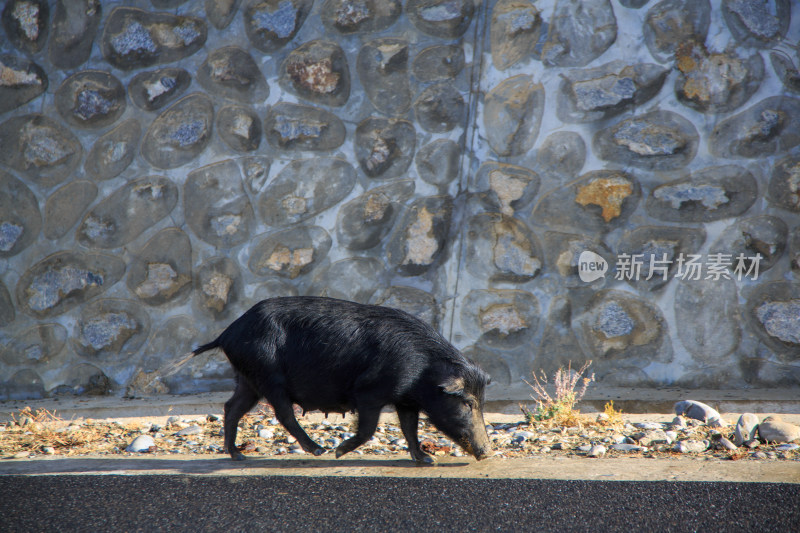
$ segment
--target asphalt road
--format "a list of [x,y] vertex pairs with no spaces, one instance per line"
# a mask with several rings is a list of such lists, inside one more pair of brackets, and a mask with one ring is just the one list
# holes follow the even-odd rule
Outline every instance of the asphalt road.
[[237,477],[164,475],[152,476],[7,476],[0,476],[0,531],[18,532],[53,531],[465,531],[800,531],[800,484],[661,482],[383,478],[365,477]]

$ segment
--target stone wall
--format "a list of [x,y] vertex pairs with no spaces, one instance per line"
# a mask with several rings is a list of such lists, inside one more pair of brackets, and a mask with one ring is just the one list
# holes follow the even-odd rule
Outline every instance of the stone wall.
[[506,398],[529,372],[592,360],[599,383],[609,386],[766,387],[800,385],[800,82],[798,49],[800,6],[790,0],[502,0],[482,3],[465,0],[159,0],[119,3],[94,0],[8,0],[3,8],[0,35],[0,399],[76,394],[183,393],[231,389],[230,369],[218,353],[200,356],[171,378],[142,389],[153,371],[215,335],[254,302],[275,295],[317,294],[400,307],[432,323],[493,375],[489,398]]

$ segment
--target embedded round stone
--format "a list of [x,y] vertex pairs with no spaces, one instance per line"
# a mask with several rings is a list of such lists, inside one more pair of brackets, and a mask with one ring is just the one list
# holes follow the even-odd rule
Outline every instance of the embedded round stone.
[[93,179],[101,181],[113,178],[117,176],[130,166],[137,152],[141,135],[141,126],[138,120],[132,118],[125,121],[112,130],[99,137],[88,153],[84,167],[86,171]]
[[459,37],[465,33],[471,22],[475,8],[473,0],[409,0],[406,4],[405,8],[407,16],[416,28],[425,33],[434,37],[451,39]]
[[771,63],[776,74],[786,88],[795,93],[800,93],[800,72],[791,58],[782,52],[771,52],[770,57]]
[[211,52],[198,70],[196,75],[198,83],[211,94],[245,103],[262,103],[269,95],[269,88],[263,74],[250,54],[236,46],[227,46]]
[[562,176],[573,176],[579,173],[586,161],[586,145],[579,133],[568,131],[559,131],[551,134],[543,141],[537,153],[536,161],[540,171],[552,173]]
[[520,62],[533,57],[535,47],[540,38],[542,27],[542,18],[539,10],[528,0],[499,0],[492,9],[490,25],[490,47],[493,64],[497,70],[504,70]]
[[721,278],[717,280],[703,280],[681,281],[675,293],[674,310],[678,335],[684,347],[697,359],[710,363],[717,362],[737,348],[741,339],[740,322],[740,311],[736,283],[732,280]]
[[157,110],[172,102],[188,88],[191,82],[191,77],[185,69],[169,67],[140,73],[133,77],[128,85],[128,93],[133,103],[140,108],[149,111]]
[[156,234],[135,255],[129,266],[127,284],[129,291],[143,302],[149,305],[156,306],[171,302],[179,303],[187,298],[192,286],[192,247],[188,236],[178,228],[167,228]]
[[410,205],[399,221],[387,246],[387,254],[389,262],[401,276],[413,276],[422,275],[445,259],[447,241],[452,220],[453,200],[450,196],[442,195],[419,198]]
[[212,101],[206,94],[194,93],[183,98],[164,111],[153,121],[143,139],[141,151],[143,158],[156,168],[169,169],[181,166],[193,160],[206,148],[212,137],[214,113]]
[[287,91],[299,97],[316,104],[338,107],[346,103],[350,94],[350,78],[349,69],[346,57],[341,47],[333,42],[321,40],[312,40],[300,46],[291,52],[281,64],[279,76],[279,84]]
[[86,180],[75,180],[67,183],[56,190],[48,197],[45,206],[45,213],[44,234],[46,238],[53,240],[59,239],[72,229],[83,216],[86,210],[94,201],[98,193],[98,187],[93,183]]
[[43,366],[57,357],[63,350],[66,344],[68,334],[66,328],[59,324],[51,323],[37,325],[25,331],[12,339],[4,348],[0,348],[0,357],[5,363],[10,365]]
[[409,44],[407,40],[392,38],[382,38],[368,42],[359,50],[356,67],[360,81],[368,98],[374,107],[379,111],[389,115],[399,115],[405,113],[410,107],[412,97],[408,72]]
[[0,170],[0,258],[7,258],[18,254],[36,241],[42,226],[41,216],[38,205],[38,201],[32,191],[21,181],[15,178],[10,174]]
[[758,187],[755,178],[747,169],[734,165],[703,168],[686,178],[679,179],[654,188],[646,201],[646,209],[649,215],[660,220],[678,222],[708,222],[741,215],[749,209],[757,199]]
[[377,246],[390,232],[394,226],[405,202],[413,195],[416,183],[412,180],[402,180],[371,189],[364,194],[345,204],[339,209],[336,226],[337,242],[350,250],[366,250]]
[[20,57],[9,55],[0,55],[0,114],[13,110],[38,97],[47,90],[49,82],[45,71],[37,64]]
[[88,363],[81,363],[67,367],[55,382],[59,383],[49,391],[50,396],[72,395],[77,396],[85,395],[94,396],[107,395],[112,392],[111,381],[107,375],[96,366]]
[[50,15],[48,2],[44,0],[11,0],[6,3],[1,16],[3,28],[10,43],[18,49],[31,54],[36,54],[42,50],[47,39],[49,31],[49,21]]
[[528,292],[520,290],[471,290],[466,296],[461,306],[461,321],[473,331],[479,332],[478,344],[497,349],[510,349],[533,342],[533,336],[538,328],[540,306],[536,297]]
[[313,282],[308,292],[309,295],[324,296],[368,304],[372,296],[380,286],[380,280],[386,266],[376,258],[355,257],[335,262],[326,268],[321,269],[314,277]]
[[412,315],[429,324],[438,330],[441,318],[441,311],[434,296],[430,293],[423,290],[410,287],[400,286],[391,286],[377,294],[373,299],[373,304],[402,310]]
[[414,110],[417,121],[426,131],[433,133],[445,133],[458,126],[466,124],[466,106],[463,98],[459,91],[451,84],[446,82],[441,82],[428,87],[421,92],[414,104]]
[[426,82],[442,81],[455,78],[463,71],[465,64],[465,55],[463,47],[459,45],[435,45],[427,48],[418,53],[413,62],[413,71],[414,75],[419,81]]
[[477,195],[485,206],[494,211],[498,211],[507,216],[513,216],[515,212],[528,206],[536,195],[540,185],[540,178],[536,173],[525,167],[491,161],[487,161],[480,166],[475,176],[474,185]]
[[310,106],[280,102],[269,108],[264,121],[265,134],[269,144],[276,148],[287,150],[299,150],[326,151],[336,149],[344,143],[346,131],[344,124],[337,116],[328,111]]
[[227,318],[234,312],[236,306],[241,300],[243,296],[243,282],[240,269],[236,262],[227,257],[214,257],[203,263],[197,270],[194,277],[194,307],[206,315],[216,318]]
[[772,176],[769,182],[767,198],[770,203],[784,209],[795,212],[800,212],[800,156],[790,156],[777,162],[773,168],[772,172]]
[[764,76],[764,61],[758,53],[745,59],[732,52],[716,53],[709,51],[702,43],[688,42],[678,47],[675,54],[676,66],[680,73],[675,81],[675,92],[679,101],[689,107],[704,113],[722,113],[731,111],[743,105],[758,89]]
[[644,103],[651,99],[659,92],[663,85],[669,70],[658,65],[649,63],[630,64],[622,60],[616,60],[595,68],[587,69],[571,70],[561,75],[562,80],[557,98],[557,115],[561,121],[583,123],[610,118]]
[[189,173],[184,184],[183,191],[184,212],[187,224],[199,238],[214,246],[227,248],[239,245],[248,240],[255,225],[253,209],[248,196],[244,191],[240,169],[235,161],[229,159],[200,168]]
[[321,20],[325,26],[345,35],[379,31],[387,28],[396,22],[402,11],[402,3],[398,0],[327,0],[323,3],[320,13]]
[[60,183],[72,174],[77,167],[83,155],[83,148],[75,135],[58,122],[44,115],[30,114],[13,117],[0,124],[0,162],[42,187],[48,188]]
[[794,117],[800,116],[800,99],[780,96],[773,96],[765,99],[737,114],[722,120],[712,131],[709,141],[709,150],[715,157],[738,158],[762,158],[775,154],[780,154],[789,150],[800,144],[800,121],[794,120]]
[[489,144],[498,156],[513,156],[525,154],[531,149],[538,135],[544,109],[545,93],[542,83],[535,83],[531,75],[519,75],[505,80],[489,91],[485,98],[484,111],[484,129]]
[[354,147],[356,158],[362,171],[370,178],[389,179],[403,175],[407,170],[414,156],[416,140],[416,132],[413,125],[405,120],[397,120],[378,117],[371,117],[364,120],[357,126]]
[[713,253],[730,255],[727,267],[730,271],[730,276],[739,279],[756,279],[776,264],[783,254],[787,246],[788,230],[787,224],[779,217],[768,215],[760,215],[746,218],[740,218],[726,228],[709,249]]
[[606,232],[622,225],[635,210],[641,198],[641,188],[637,180],[629,174],[615,170],[590,171],[577,179],[549,192],[542,196],[534,208],[531,219],[537,223],[552,227],[576,228],[590,232]]
[[249,193],[254,195],[260,192],[264,188],[269,177],[269,172],[272,162],[270,158],[262,156],[249,156],[236,159],[241,169],[244,182]]
[[21,311],[37,319],[60,315],[101,294],[120,280],[125,271],[125,262],[119,257],[110,255],[86,253],[75,251],[62,251],[51,255],[28,269],[22,276],[16,286],[16,297]]
[[615,42],[617,35],[617,24],[613,9],[609,0],[557,0],[553,13],[549,20],[546,41],[542,47],[541,58],[544,65],[563,67],[568,66],[579,67],[584,66],[602,54]]
[[674,278],[679,265],[679,258],[698,253],[706,238],[705,230],[694,228],[681,228],[665,226],[639,226],[623,234],[616,247],[617,257],[627,256],[631,258],[631,264],[635,261],[641,266],[618,274],[640,291],[653,291],[661,288]]
[[689,163],[695,156],[699,142],[699,135],[691,122],[676,113],[668,111],[654,111],[628,119],[623,120],[615,125],[597,132],[593,140],[594,151],[600,158],[617,163],[655,171],[679,169]]
[[667,324],[660,310],[650,302],[622,291],[605,289],[595,293],[574,319],[573,324],[581,345],[586,347],[597,366],[597,371],[604,373],[612,370],[621,364],[637,365],[647,362],[669,362],[672,358],[672,350],[667,341],[668,335]]
[[305,21],[313,5],[313,0],[247,0],[243,10],[245,31],[252,45],[263,52],[270,53],[276,51],[293,39]]
[[124,112],[126,107],[125,90],[120,80],[106,72],[97,70],[80,71],[66,79],[55,93],[55,104],[58,111],[64,120],[72,126],[83,129],[93,129],[106,127],[114,123]]
[[178,202],[178,189],[169,179],[159,176],[150,176],[128,182],[112,193],[93,208],[83,219],[76,232],[76,239],[81,245],[91,248],[113,249],[127,244],[170,213]]
[[62,0],[57,2],[49,40],[49,54],[50,62],[59,69],[75,69],[89,59],[96,34],[102,18],[102,4],[100,0]]
[[5,285],[0,280],[0,326],[5,326],[11,323],[15,320],[16,316],[15,308],[10,295]]
[[745,316],[749,324],[759,337],[782,361],[796,361],[800,359],[800,324],[797,319],[800,308],[800,295],[796,283],[778,281],[760,284],[751,294],[747,302]]
[[462,150],[458,144],[448,139],[437,139],[421,148],[418,152],[416,158],[416,166],[419,177],[426,182],[444,188],[459,176]]
[[326,257],[331,246],[332,241],[330,236],[323,228],[315,226],[293,228],[273,233],[255,243],[250,254],[249,269],[256,275],[270,277],[274,276],[292,279],[310,272]]
[[[548,270],[558,274],[566,287],[591,287],[595,289],[603,288],[608,271],[608,267],[603,268],[602,260],[612,266],[615,260],[612,256],[611,250],[595,236],[553,231],[549,231],[544,234],[544,244]],[[582,260],[581,256],[586,252],[591,252],[595,270],[590,272],[594,273],[595,280],[586,276],[586,272],[581,273],[580,268]]]
[[671,59],[678,46],[689,41],[700,42],[705,42],[710,24],[711,8],[709,0],[662,0],[650,8],[646,15],[642,30],[645,42],[652,56],[658,61],[663,63]]
[[255,151],[260,145],[263,133],[261,120],[252,108],[238,105],[228,105],[218,111],[216,120],[217,132],[226,145],[235,151],[242,152]]
[[42,399],[45,395],[45,391],[42,379],[37,372],[30,369],[24,369],[17,372],[6,381],[0,382],[0,391],[3,391],[4,398],[15,400]]
[[258,197],[258,207],[261,218],[269,226],[281,226],[304,221],[335,205],[347,196],[355,185],[356,173],[352,166],[343,159],[327,157],[316,158],[292,161],[274,178]]
[[482,213],[471,218],[467,223],[466,246],[466,269],[476,277],[494,282],[524,283],[532,279],[541,272],[543,265],[543,256],[537,239],[523,221],[497,213]]
[[190,56],[204,46],[207,36],[207,25],[200,17],[178,16],[163,12],[148,12],[132,7],[116,7],[106,19],[101,40],[101,50],[105,59],[113,66],[122,70],[127,70],[149,67],[158,64],[173,62]]
[[139,304],[131,300],[113,299],[103,299],[94,301],[83,307],[72,337],[72,347],[78,355],[95,360],[105,361],[125,359],[137,353],[147,338],[150,328],[150,317]]
[[213,26],[218,29],[225,29],[232,21],[239,7],[241,0],[205,0],[204,4],[206,16]]
[[724,19],[734,39],[742,45],[760,48],[769,48],[785,37],[790,26],[791,18],[791,0],[724,0],[721,7]]

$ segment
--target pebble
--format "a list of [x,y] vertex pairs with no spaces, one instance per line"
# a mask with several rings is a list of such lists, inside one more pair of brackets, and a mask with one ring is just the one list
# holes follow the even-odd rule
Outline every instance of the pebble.
[[595,445],[590,448],[587,453],[587,457],[601,457],[605,456],[607,450],[605,446],[601,445]]
[[785,443],[800,440],[800,426],[785,422],[776,416],[771,416],[764,419],[758,426],[758,433],[761,440],[766,442],[779,443]]
[[138,453],[139,452],[148,452],[151,447],[155,446],[155,441],[151,436],[147,435],[140,435],[134,439],[126,449],[125,451],[130,452]]
[[53,447],[47,446],[42,448],[43,453],[47,455],[53,455],[55,454],[55,450]]
[[744,413],[739,418],[735,427],[734,442],[737,446],[740,446],[747,441],[751,440],[755,437],[758,426],[758,419],[756,415],[752,413]]
[[274,432],[270,430],[266,429],[258,429],[257,434],[258,437],[264,439],[271,440],[274,436]]
[[719,442],[722,446],[724,448],[729,451],[735,451],[738,447],[732,442],[728,439],[724,437],[719,438]]
[[761,451],[757,451],[753,453],[752,456],[753,457],[757,459],[767,459],[767,454]]
[[791,451],[795,450],[800,449],[800,445],[799,444],[791,443],[787,443],[777,446],[775,449],[779,451]]
[[18,452],[13,455],[13,458],[17,459],[24,458],[29,458],[30,456],[30,452],[26,451],[20,451],[22,452]]
[[183,429],[182,429],[175,433],[176,436],[186,436],[202,434],[204,429],[197,425],[192,425]]
[[170,416],[166,421],[166,425],[176,424],[176,423],[180,422],[181,418],[177,416]]
[[634,423],[634,427],[645,430],[659,430],[663,429],[663,424],[659,423],[649,422],[641,422],[639,423]]
[[642,452],[647,451],[647,448],[642,446],[637,445],[633,444],[622,443],[618,444],[615,444],[610,447],[611,450],[619,451],[629,453]]
[[693,400],[684,400],[675,403],[674,410],[676,414],[704,422],[708,422],[714,420],[714,419],[721,420],[721,416],[718,411],[707,405],[701,402]]
[[680,441],[674,446],[674,450],[680,453],[699,453],[703,452],[709,448],[709,442],[705,440],[701,441],[692,439],[688,439],[686,440]]

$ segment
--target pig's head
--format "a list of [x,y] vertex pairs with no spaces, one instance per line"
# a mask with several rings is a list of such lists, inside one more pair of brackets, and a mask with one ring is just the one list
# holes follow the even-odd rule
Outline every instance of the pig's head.
[[489,376],[479,368],[471,364],[448,368],[439,376],[436,386],[436,392],[424,408],[431,422],[441,431],[465,450],[479,460],[487,458],[491,448],[485,426],[483,414],[485,388],[489,382]]

